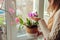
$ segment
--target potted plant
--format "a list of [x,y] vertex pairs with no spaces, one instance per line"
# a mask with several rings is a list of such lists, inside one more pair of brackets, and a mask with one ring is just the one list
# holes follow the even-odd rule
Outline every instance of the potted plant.
[[41,34],[38,29],[38,23],[39,25],[38,20],[40,19],[35,19],[32,17],[38,17],[37,13],[35,12],[32,12],[28,13],[28,18],[26,18],[26,22],[25,23],[21,17],[16,18],[16,21],[20,23],[20,24],[25,26],[26,28],[26,32],[29,34],[37,34],[37,36]]

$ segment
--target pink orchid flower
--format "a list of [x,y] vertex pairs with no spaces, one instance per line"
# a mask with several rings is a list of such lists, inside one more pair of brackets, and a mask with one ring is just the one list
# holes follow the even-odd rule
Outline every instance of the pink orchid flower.
[[19,21],[19,18],[15,18],[16,23],[19,23],[20,19]]
[[34,12],[31,12],[27,15],[30,17],[37,17],[38,16],[36,12],[32,13]]

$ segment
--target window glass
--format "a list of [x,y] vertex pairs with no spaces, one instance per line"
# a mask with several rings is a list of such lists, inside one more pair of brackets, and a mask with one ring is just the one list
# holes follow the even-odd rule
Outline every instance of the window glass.
[[5,0],[0,0],[0,40],[7,40],[6,36],[7,38],[7,31],[5,30],[7,30],[5,18]]
[[[47,24],[48,22],[49,15],[47,11],[48,5],[48,3],[49,5],[48,0],[44,0],[44,18],[46,22]],[[46,21],[46,20],[47,20],[48,21]]]
[[[18,17],[22,16],[24,19],[25,21],[25,17],[26,18],[28,13],[32,11],[33,11],[33,0],[16,0],[16,9],[17,7],[16,12],[16,16]],[[18,23],[16,26],[18,30],[17,34],[18,36],[16,37],[20,37],[24,35],[25,34],[24,27],[22,30],[22,28]]]

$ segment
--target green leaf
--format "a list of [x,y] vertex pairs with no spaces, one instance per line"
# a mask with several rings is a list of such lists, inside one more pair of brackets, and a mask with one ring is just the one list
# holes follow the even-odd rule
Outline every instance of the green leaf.
[[23,25],[20,25],[19,28],[20,31],[23,27]]
[[22,18],[18,18],[20,19],[20,24],[23,25],[23,21]]
[[35,21],[34,25],[38,25],[40,23],[36,22]]
[[1,18],[0,16],[0,24],[3,24],[4,18]]
[[31,21],[27,18],[26,17],[27,23],[27,25],[30,26],[31,25]]
[[21,30],[21,27],[19,25],[19,30]]

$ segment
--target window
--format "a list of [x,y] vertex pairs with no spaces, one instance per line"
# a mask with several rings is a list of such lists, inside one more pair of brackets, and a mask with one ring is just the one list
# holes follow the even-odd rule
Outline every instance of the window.
[[[5,11],[2,11],[5,9],[5,4],[4,6],[5,2],[6,1],[2,0],[0,2],[0,24],[4,24],[4,19],[5,21],[4,17],[5,19]],[[1,10],[2,8],[3,10]]]
[[[1,37],[2,35],[2,40],[7,40],[6,35],[7,37],[7,30],[5,18],[5,0],[0,0],[0,28],[1,26],[0,31],[4,32],[1,34],[0,35]],[[2,30],[1,31],[1,29],[2,29]],[[1,40],[1,39],[0,38],[0,40]]]
[[[16,9],[17,7],[16,12],[16,16],[22,16],[23,18],[27,17],[27,14],[32,11],[33,11],[33,0],[16,0]],[[19,37],[24,36],[25,32],[24,29],[20,29],[19,31],[19,29],[21,26],[20,27],[18,23],[17,25],[17,30],[18,28],[17,37]]]
[[44,0],[44,19],[47,20],[46,23],[48,22],[49,15],[47,11],[48,5],[48,0]]

